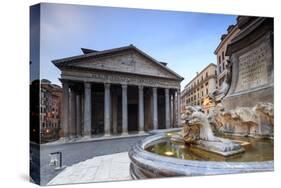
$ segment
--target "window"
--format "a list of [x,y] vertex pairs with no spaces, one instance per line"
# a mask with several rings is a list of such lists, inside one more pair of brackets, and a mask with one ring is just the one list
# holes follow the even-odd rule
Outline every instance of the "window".
[[206,79],[208,76],[208,72],[206,72]]
[[221,64],[221,56],[219,56],[219,64]]
[[222,60],[224,60],[224,55],[225,57],[224,52],[224,50],[222,53]]

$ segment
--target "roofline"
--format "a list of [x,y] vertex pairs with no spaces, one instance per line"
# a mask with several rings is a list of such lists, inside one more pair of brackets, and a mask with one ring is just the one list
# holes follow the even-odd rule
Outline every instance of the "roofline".
[[201,73],[199,73],[190,81],[186,84],[184,88],[186,88],[187,84],[188,85],[198,77],[198,75],[202,74],[205,70],[211,66],[213,66],[217,67],[217,65],[213,63],[209,63],[211,64],[207,64],[209,65],[207,66],[201,71],[199,72]]
[[128,48],[132,46],[130,45],[128,46],[121,47],[117,48],[114,48],[106,50],[98,51],[86,54],[79,55],[73,56],[68,57],[59,59],[52,60],[52,61],[56,66],[62,63],[68,62],[70,61],[77,60],[89,57],[96,55],[106,54],[106,53],[119,51],[121,50],[130,49]]
[[226,42],[235,31],[239,29],[237,23],[232,30],[231,29],[230,33],[228,33],[226,37],[222,40],[221,40],[219,44],[214,52],[214,53],[216,56],[219,50],[223,45],[223,44],[227,43]]
[[132,45],[122,47],[105,50],[101,51],[95,52],[90,53],[76,56],[73,56],[65,58],[60,59],[52,60],[52,63],[59,68],[60,67],[64,65],[62,64],[75,60],[77,60],[92,57],[98,55],[104,54],[121,51],[124,50],[133,49],[135,50],[147,58],[154,62],[159,66],[163,68],[177,77],[182,81],[184,78],[175,72],[170,69],[166,66],[160,63],[160,62],[153,58],[149,55],[144,52],[133,45],[131,44]]

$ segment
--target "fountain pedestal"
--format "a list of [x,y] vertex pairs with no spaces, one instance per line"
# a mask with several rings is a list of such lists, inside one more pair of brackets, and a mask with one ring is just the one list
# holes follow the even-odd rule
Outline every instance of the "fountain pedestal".
[[[190,144],[192,147],[200,149],[205,151],[214,153],[225,157],[230,156],[241,153],[245,151],[243,147],[240,144],[230,140],[221,138],[217,138],[220,140],[218,141],[198,140],[194,141],[191,143]],[[186,143],[183,137],[179,134],[176,134],[171,137],[171,141],[181,143]]]
[[200,111],[192,107],[188,107],[187,110],[189,114],[189,120],[184,124],[181,132],[171,137],[171,140],[174,141],[192,145],[193,147],[201,149],[206,151],[215,153],[227,157],[236,154],[244,152],[244,148],[240,144],[233,141],[215,136],[212,130],[210,123],[209,123],[207,115]]
[[228,140],[221,142],[212,142],[208,141],[200,140],[196,146],[194,146],[200,149],[218,154],[226,157],[241,153],[245,151],[243,147],[239,146],[241,145],[232,141]]

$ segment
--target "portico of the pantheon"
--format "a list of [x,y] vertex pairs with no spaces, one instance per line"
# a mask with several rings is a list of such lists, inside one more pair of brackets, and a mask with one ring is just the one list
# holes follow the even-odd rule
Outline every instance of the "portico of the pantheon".
[[103,136],[128,134],[129,132],[136,133],[142,133],[149,130],[162,129],[176,127],[180,124],[180,82],[184,79],[166,66],[167,64],[156,60],[134,46],[130,45],[124,47],[101,51],[97,51],[88,49],[82,49],[84,54],[76,56],[53,60],[54,65],[61,70],[61,80],[63,89],[62,114],[62,128],[64,137],[68,138],[79,137],[90,137],[96,135],[105,135]]

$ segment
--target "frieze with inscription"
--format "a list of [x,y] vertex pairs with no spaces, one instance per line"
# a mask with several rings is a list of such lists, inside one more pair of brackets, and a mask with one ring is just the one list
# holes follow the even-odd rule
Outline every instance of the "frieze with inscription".
[[178,88],[181,86],[180,85],[179,81],[175,80],[166,79],[158,78],[152,78],[144,76],[136,75],[125,75],[112,73],[100,72],[88,72],[65,70],[62,74],[62,79],[81,81],[88,82],[110,83],[117,84],[139,85],[147,86],[152,87],[174,88]]

